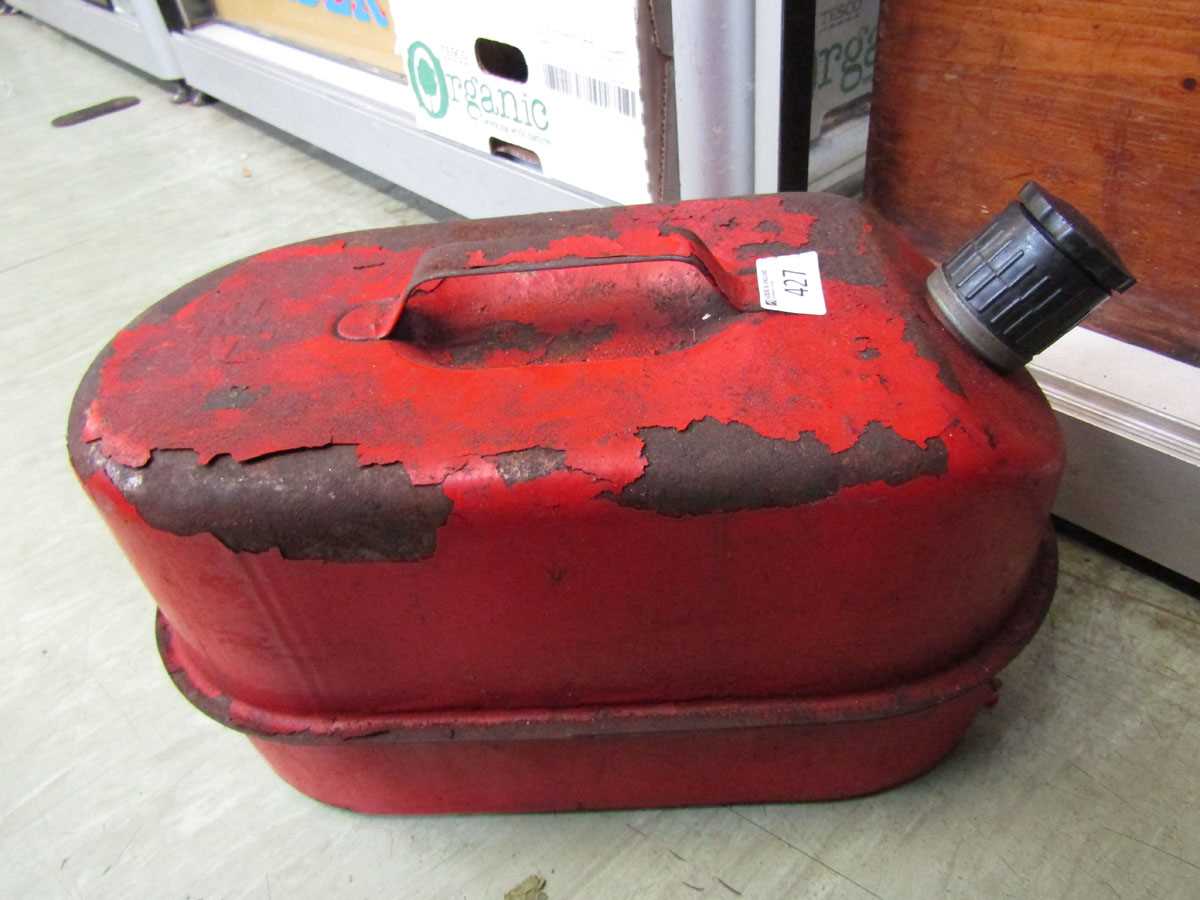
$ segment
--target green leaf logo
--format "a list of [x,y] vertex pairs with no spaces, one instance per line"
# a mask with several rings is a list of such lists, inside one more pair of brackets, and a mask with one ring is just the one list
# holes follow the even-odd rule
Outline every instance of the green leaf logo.
[[446,115],[449,99],[444,74],[438,59],[427,45],[419,41],[411,44],[408,51],[407,60],[410,82],[420,106],[431,118],[440,118]]

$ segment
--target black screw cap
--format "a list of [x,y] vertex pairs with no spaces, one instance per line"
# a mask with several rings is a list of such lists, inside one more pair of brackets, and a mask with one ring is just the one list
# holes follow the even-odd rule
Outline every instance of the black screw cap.
[[929,295],[940,318],[961,338],[1002,371],[1017,368],[1058,339],[1114,291],[1123,292],[1136,282],[1105,237],[1080,212],[1031,181],[1019,191],[1019,201],[1012,203],[987,226],[933,272],[928,281]]

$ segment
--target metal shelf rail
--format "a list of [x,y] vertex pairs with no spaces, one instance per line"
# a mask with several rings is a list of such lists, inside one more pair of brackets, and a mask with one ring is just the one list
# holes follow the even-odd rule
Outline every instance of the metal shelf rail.
[[169,33],[155,0],[127,0],[128,10],[111,10],[80,0],[9,0],[11,6],[156,78],[170,80],[182,78],[182,72],[171,51]]

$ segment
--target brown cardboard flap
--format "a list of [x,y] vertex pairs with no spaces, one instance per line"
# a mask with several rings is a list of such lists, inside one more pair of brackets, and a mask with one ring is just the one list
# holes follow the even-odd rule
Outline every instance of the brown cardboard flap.
[[388,0],[236,0],[216,0],[215,9],[217,18],[229,23],[242,26],[291,43],[399,74],[403,80],[407,80],[403,59],[395,54],[395,28]]

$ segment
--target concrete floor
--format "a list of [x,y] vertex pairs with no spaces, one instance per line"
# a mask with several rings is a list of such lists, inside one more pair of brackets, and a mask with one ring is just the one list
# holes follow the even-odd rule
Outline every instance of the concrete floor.
[[[438,212],[399,191],[220,107],[174,108],[161,87],[23,17],[0,18],[0,304],[0,396],[9,439],[0,540],[0,675],[0,897],[129,898],[499,898],[532,873],[544,876],[549,898],[938,897],[1197,898],[1200,894],[1200,609],[1194,587],[1155,580],[1071,536],[1061,536],[1063,567],[1058,598],[1043,631],[1006,674],[1001,704],[982,715],[959,750],[931,775],[880,796],[833,804],[501,817],[367,818],[320,806],[280,783],[246,741],[197,714],[163,674],[153,643],[150,600],[74,481],[62,446],[68,402],[89,360],[119,327],[169,290],[233,258],[319,233],[422,221]],[[70,129],[50,128],[52,117],[126,93],[141,97],[141,105]]]

